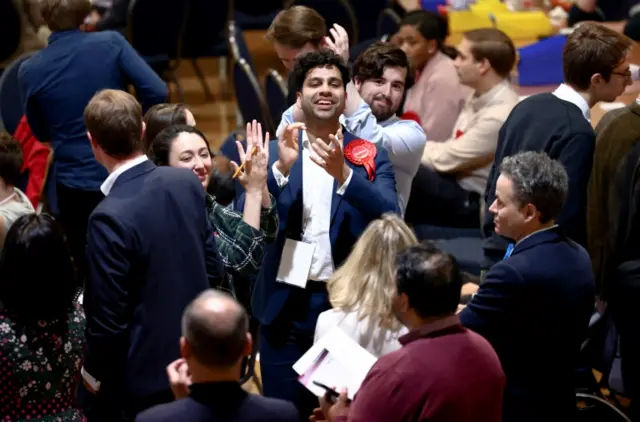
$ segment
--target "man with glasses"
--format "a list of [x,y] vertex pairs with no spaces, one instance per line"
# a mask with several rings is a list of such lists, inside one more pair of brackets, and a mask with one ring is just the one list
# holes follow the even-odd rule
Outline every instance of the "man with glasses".
[[586,22],[568,36],[563,53],[564,82],[552,93],[545,93],[532,96],[519,103],[513,110],[500,130],[494,162],[488,181],[485,194],[485,208],[483,228],[484,240],[484,257],[483,268],[485,272],[494,264],[503,259],[512,240],[496,234],[494,219],[488,208],[494,201],[500,163],[505,158],[524,151],[546,152],[550,157],[562,163],[568,173],[569,185],[568,197],[563,208],[556,221],[569,237],[581,244],[586,244],[586,221],[585,213],[587,186],[591,172],[596,136],[590,122],[590,110],[598,101],[613,102],[631,82],[631,73],[628,61],[631,40],[621,34],[596,23]]

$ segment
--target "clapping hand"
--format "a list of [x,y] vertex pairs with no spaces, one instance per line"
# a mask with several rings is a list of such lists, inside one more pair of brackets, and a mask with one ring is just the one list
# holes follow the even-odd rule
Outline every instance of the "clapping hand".
[[[262,125],[254,120],[250,123],[247,123],[246,130],[246,141],[247,145],[246,152],[241,142],[237,141],[236,142],[240,159],[244,165],[242,171],[239,173],[238,180],[248,193],[261,192],[265,189],[267,176],[267,168],[269,157],[269,133],[263,134]],[[236,173],[240,167],[237,163],[231,162],[230,164],[233,172]]]
[[329,36],[325,37],[325,43],[327,47],[342,57],[345,63],[348,63],[349,59],[349,39],[348,34],[344,28],[338,24],[334,24],[332,28],[331,27],[329,31],[333,40]]
[[340,186],[345,183],[349,175],[350,169],[345,163],[345,159],[342,144],[342,135],[339,131],[337,135],[329,135],[330,144],[328,144],[318,137],[310,144],[315,154],[310,155],[311,160],[337,180]]
[[299,154],[299,130],[307,130],[303,122],[296,122],[288,125],[281,134],[278,140],[278,152],[279,158],[276,164],[276,168],[286,177],[289,173]]

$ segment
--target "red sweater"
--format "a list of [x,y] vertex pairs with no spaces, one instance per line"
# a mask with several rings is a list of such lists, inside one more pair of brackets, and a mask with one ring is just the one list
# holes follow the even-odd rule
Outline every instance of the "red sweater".
[[499,359],[488,341],[461,325],[457,316],[451,316],[411,332],[400,338],[403,347],[397,351],[381,357],[372,368],[363,382],[352,404],[348,418],[336,417],[333,422],[417,422],[421,421],[438,422],[500,422],[502,418],[502,397],[506,380]]

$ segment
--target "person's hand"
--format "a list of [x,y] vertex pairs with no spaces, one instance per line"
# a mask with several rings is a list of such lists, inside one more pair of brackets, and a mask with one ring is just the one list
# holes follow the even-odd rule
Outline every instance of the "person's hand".
[[98,392],[83,378],[82,377],[83,384],[86,390],[90,393],[95,395]]
[[479,288],[480,287],[476,284],[472,283],[467,282],[469,283],[465,283],[462,287],[461,294],[463,296],[476,294]]
[[330,422],[335,418],[341,416],[347,417],[349,413],[350,407],[347,390],[345,387],[341,392],[339,397],[334,403],[328,395],[328,394],[321,398],[320,402],[322,413],[326,418],[327,421]]
[[344,184],[348,177],[350,172],[350,168],[345,163],[344,153],[342,147],[341,140],[338,138],[342,136],[339,132],[338,136],[333,135],[329,135],[330,144],[326,144],[322,139],[316,138],[311,144],[311,146],[316,155],[310,155],[310,157],[314,163],[321,167],[328,173],[337,180],[340,186]]
[[316,408],[313,410],[313,414],[309,417],[309,422],[321,422],[326,421],[326,418],[323,413],[321,408]]
[[327,47],[343,58],[345,65],[349,60],[349,39],[348,34],[344,28],[338,24],[334,24],[332,28],[331,27],[329,31],[332,37],[325,37],[325,43]]
[[171,389],[176,400],[184,398],[189,395],[189,388],[191,384],[191,377],[189,373],[188,365],[185,360],[181,358],[169,364],[166,369]]
[[[240,141],[236,141],[237,148],[241,162],[244,162],[244,169],[237,178],[247,193],[262,193],[266,185],[267,175],[267,168],[269,156],[269,133],[263,133],[261,124],[254,120],[250,123],[247,123],[246,130],[246,139],[247,147],[245,151]],[[230,162],[231,168],[234,174],[239,168],[238,163]]]
[[299,130],[307,130],[303,122],[295,122],[288,125],[281,134],[278,140],[278,153],[279,157],[275,167],[286,177],[287,177],[293,165],[297,159],[299,154]]
[[97,23],[101,18],[100,14],[95,10],[94,10],[86,17],[84,22],[80,27],[81,30],[87,32],[92,32],[96,30],[96,25]]

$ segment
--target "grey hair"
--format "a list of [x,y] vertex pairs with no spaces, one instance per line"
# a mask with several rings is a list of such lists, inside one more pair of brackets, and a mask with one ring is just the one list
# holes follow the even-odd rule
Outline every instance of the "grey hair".
[[[182,334],[190,344],[194,357],[203,365],[214,368],[231,367],[236,364],[241,357],[247,341],[247,333],[249,329],[249,321],[246,311],[234,298],[227,294],[219,291],[210,289],[203,292],[186,307],[182,319]],[[213,299],[231,304],[225,312],[218,312],[212,319],[212,312],[206,309],[206,303]]]
[[505,158],[500,165],[500,173],[510,180],[513,186],[514,198],[519,205],[533,204],[540,213],[540,223],[546,223],[556,218],[564,206],[568,191],[568,174],[561,163],[550,158],[547,154],[538,152],[524,152]]

